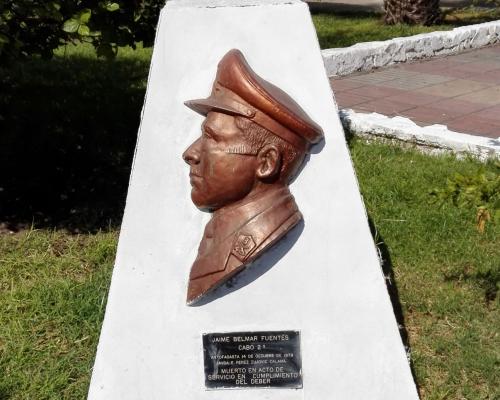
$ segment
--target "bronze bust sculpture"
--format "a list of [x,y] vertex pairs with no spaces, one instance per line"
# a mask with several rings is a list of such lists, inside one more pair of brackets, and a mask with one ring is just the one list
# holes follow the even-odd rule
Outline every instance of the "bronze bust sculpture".
[[200,209],[213,212],[212,218],[207,225],[191,270],[186,303],[192,304],[242,270],[288,232],[301,220],[302,216],[288,187],[290,180],[297,172],[310,146],[323,138],[322,130],[291,97],[275,86],[261,78],[252,70],[239,50],[233,49],[226,54],[219,63],[217,73],[210,96],[205,99],[186,101],[185,105],[206,117],[202,125],[202,135],[183,152],[183,159],[190,165],[191,196],[193,203]]

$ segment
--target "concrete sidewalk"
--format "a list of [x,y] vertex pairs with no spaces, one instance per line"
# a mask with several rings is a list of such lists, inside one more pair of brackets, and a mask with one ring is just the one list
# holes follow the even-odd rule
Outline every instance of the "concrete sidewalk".
[[456,55],[413,63],[403,64],[388,68],[330,79],[339,108],[352,109],[357,112],[368,113],[374,112],[391,117],[397,115],[407,117],[420,126],[439,124],[446,125],[449,130],[497,139],[500,135],[500,45],[492,46]]

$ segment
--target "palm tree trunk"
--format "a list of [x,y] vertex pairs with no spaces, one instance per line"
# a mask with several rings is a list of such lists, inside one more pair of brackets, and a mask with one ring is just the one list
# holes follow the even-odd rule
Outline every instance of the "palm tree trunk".
[[390,24],[404,23],[413,24],[431,25],[440,22],[441,18],[441,12],[439,6],[439,0],[384,0],[385,18],[384,17],[385,23]]

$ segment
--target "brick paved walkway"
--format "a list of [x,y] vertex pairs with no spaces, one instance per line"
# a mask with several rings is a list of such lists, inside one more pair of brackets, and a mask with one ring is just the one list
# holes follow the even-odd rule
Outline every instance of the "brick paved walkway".
[[500,137],[500,45],[493,46],[457,55],[413,63],[403,64],[366,73],[361,73],[338,78],[332,78],[331,82],[339,107],[367,113],[375,112],[389,116],[406,116],[421,126],[436,124],[447,125],[449,130],[494,138]]

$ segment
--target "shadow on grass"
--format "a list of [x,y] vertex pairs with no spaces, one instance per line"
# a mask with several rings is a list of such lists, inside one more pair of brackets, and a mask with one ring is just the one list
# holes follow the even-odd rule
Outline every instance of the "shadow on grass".
[[443,11],[443,15],[444,23],[451,25],[454,27],[458,27],[494,21],[500,19],[500,11],[493,5],[489,4],[486,2],[481,2],[476,6],[481,6],[485,8],[477,8],[474,12],[474,8],[467,7],[458,10],[450,9]]
[[[442,19],[441,23],[457,27],[494,21],[499,19],[500,11],[493,5],[488,3],[488,1],[482,1],[473,6],[465,4],[461,6],[457,3],[455,7],[441,8],[442,14]],[[384,12],[379,5],[370,6],[365,4],[361,5],[345,3],[336,3],[314,2],[308,2],[310,11],[312,15],[325,14],[346,19],[350,19],[354,22],[369,19],[378,19],[383,25],[384,16]]]
[[[411,348],[409,340],[408,332],[406,328],[404,314],[400,299],[399,293],[393,270],[393,266],[389,250],[384,240],[376,228],[373,220],[369,218],[369,224],[371,233],[380,256],[382,270],[386,279],[386,284],[397,323],[401,338],[406,351],[410,352]],[[412,359],[410,357],[410,366],[412,375],[420,398],[421,396],[420,389],[417,380]]]
[[469,281],[477,285],[483,290],[485,303],[489,306],[493,302],[495,301],[498,295],[500,280],[500,271],[498,268],[485,271],[469,271],[467,267],[460,271],[454,271],[450,273],[445,273],[444,278],[444,282],[454,282]]
[[148,68],[148,60],[118,60],[110,62],[89,58],[74,56],[70,58],[58,58],[48,61],[35,59],[0,68],[0,221],[4,228],[15,230],[26,226],[66,228],[71,231],[92,231],[118,226],[122,214],[143,99]]

